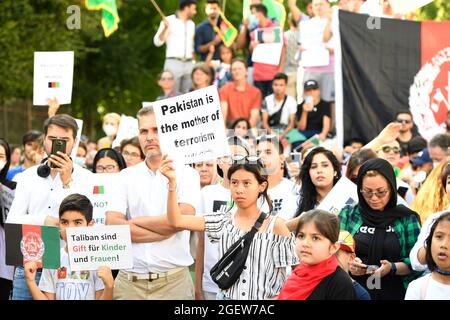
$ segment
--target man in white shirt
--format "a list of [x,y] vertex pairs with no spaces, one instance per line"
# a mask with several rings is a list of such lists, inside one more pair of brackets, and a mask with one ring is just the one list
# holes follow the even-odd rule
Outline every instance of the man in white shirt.
[[[154,111],[152,107],[144,107],[137,114],[139,125],[139,139],[142,150],[146,156],[146,160],[135,166],[123,170],[119,173],[117,189],[109,203],[106,215],[106,225],[117,225],[126,224],[130,225],[133,250],[133,268],[129,270],[120,270],[115,282],[114,299],[194,299],[194,287],[188,268],[193,262],[189,246],[189,231],[180,231],[170,226],[166,215],[167,205],[168,181],[159,171],[160,162],[162,157]],[[200,192],[200,180],[198,174],[194,169],[182,165],[176,167],[179,184],[176,188],[179,206],[182,214],[194,215]]]
[[166,43],[166,58],[163,70],[170,70],[175,76],[175,87],[178,92],[187,93],[191,87],[191,74],[195,57],[194,47],[195,25],[191,19],[196,15],[196,0],[180,0],[179,11],[172,15],[168,16],[161,21],[159,28],[153,39],[154,45],[159,47]]
[[[90,179],[92,173],[73,163],[69,156],[76,141],[76,136],[78,128],[76,121],[70,115],[58,114],[46,120],[44,124],[44,148],[49,158],[43,164],[34,166],[26,170],[22,173],[16,188],[15,196],[8,215],[7,223],[59,226],[58,211],[61,201],[68,195],[74,193],[77,188]],[[26,285],[23,268],[19,267],[15,271],[13,287],[13,300],[31,300],[31,296]],[[65,154],[60,152],[56,155],[51,155],[52,143],[56,139],[66,140],[66,147]],[[38,284],[40,277],[40,271],[35,277]],[[47,174],[43,174],[44,169],[48,169]]]

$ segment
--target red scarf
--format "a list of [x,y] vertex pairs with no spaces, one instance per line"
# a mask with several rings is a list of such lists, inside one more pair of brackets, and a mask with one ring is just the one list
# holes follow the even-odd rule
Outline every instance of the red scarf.
[[316,265],[309,265],[302,263],[294,270],[292,274],[285,283],[278,297],[279,300],[306,300],[323,279],[334,272],[335,272],[338,266],[338,261],[334,255],[329,258]]

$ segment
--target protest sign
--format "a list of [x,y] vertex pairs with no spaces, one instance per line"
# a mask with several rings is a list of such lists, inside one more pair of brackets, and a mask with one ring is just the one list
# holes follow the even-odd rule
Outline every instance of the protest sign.
[[6,265],[21,266],[28,262],[35,262],[38,268],[56,269],[60,267],[60,235],[58,227],[31,225],[12,224],[6,223],[5,226],[6,252]]
[[257,63],[261,63],[273,65],[279,65],[280,63],[281,56],[283,45],[279,43],[261,43],[256,46],[252,54],[252,61]]
[[413,12],[419,8],[428,4],[434,0],[389,0],[390,4],[394,13],[403,14]]
[[350,180],[344,176],[342,176],[333,188],[319,205],[316,209],[321,209],[332,213],[338,215],[341,209],[347,205],[353,205],[358,203],[357,185]]
[[67,228],[66,232],[67,236],[67,244],[69,256],[69,263],[71,271],[92,270],[96,270],[101,266],[107,266],[113,269],[129,269],[133,267],[133,263],[131,239],[130,229],[129,225],[122,225],[118,226],[84,227]]
[[2,215],[3,223],[5,223],[12,203],[14,198],[15,190],[13,190],[6,186],[0,183],[0,204],[1,204],[0,208]]
[[168,155],[173,159],[179,160],[182,164],[187,164],[209,160],[224,156],[230,153],[229,146],[227,142],[223,116],[221,111],[220,102],[216,86],[209,86],[209,87],[171,98],[153,102],[153,106],[155,113],[159,136],[159,142],[163,153]]
[[74,51],[61,51],[59,52],[34,52],[34,60],[33,105],[43,106],[47,106],[47,100],[55,97],[60,105],[71,103],[73,78],[74,58]]
[[77,158],[76,157],[79,145],[83,127],[83,120],[79,119],[75,119],[76,122],[78,126],[78,129],[76,139],[76,143],[73,148],[70,157],[73,159]]
[[138,121],[135,117],[127,116],[122,114],[116,138],[113,142],[112,144],[112,148],[114,148],[118,146],[120,146],[120,144],[123,140],[132,138],[138,136]]
[[89,198],[93,206],[93,214],[94,226],[100,226],[105,225],[105,215],[107,208],[109,200],[113,194],[113,190],[118,181],[118,173],[109,173],[107,174],[93,174],[91,179],[79,186],[79,192]]

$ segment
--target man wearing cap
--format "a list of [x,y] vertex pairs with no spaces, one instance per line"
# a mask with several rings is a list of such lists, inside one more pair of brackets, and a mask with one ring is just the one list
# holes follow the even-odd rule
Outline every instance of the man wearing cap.
[[[352,270],[352,263],[355,259],[360,260],[359,258],[356,258],[356,247],[355,242],[352,236],[348,231],[344,230],[340,230],[338,241],[340,248],[336,254],[337,259],[341,268],[348,273]],[[371,300],[370,296],[366,289],[359,284],[359,283],[352,279],[356,295],[359,300]]]
[[168,16],[161,21],[159,28],[153,39],[155,46],[159,47],[166,43],[166,59],[163,69],[171,71],[175,76],[175,87],[177,91],[187,93],[191,86],[191,74],[195,57],[194,46],[195,24],[191,19],[196,15],[196,0],[179,0],[179,10],[175,14]]
[[326,139],[331,127],[331,114],[330,103],[321,99],[321,93],[318,82],[315,80],[307,80],[304,84],[304,101],[298,106],[297,113],[297,128],[307,139],[317,134],[319,135],[319,140],[323,141]]

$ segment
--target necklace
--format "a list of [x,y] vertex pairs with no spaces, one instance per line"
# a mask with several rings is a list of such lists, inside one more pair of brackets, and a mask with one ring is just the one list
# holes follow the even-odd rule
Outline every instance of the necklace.
[[440,274],[445,276],[449,276],[450,275],[450,271],[445,271],[438,268],[437,268],[433,271],[435,271]]

